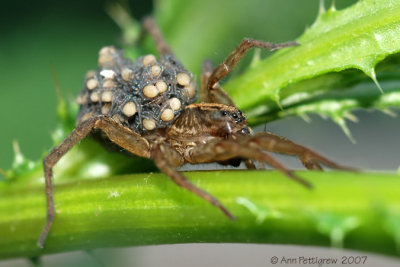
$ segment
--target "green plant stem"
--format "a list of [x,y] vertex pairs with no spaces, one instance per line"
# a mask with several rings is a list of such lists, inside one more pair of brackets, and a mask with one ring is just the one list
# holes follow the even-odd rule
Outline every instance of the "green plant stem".
[[314,189],[309,190],[290,180],[277,171],[204,171],[185,173],[192,182],[216,196],[236,217],[236,221],[231,221],[217,209],[194,195],[176,186],[161,173],[139,174],[95,180],[83,180],[55,185],[56,217],[43,251],[36,246],[36,241],[45,222],[45,199],[44,186],[36,184],[11,184],[5,189],[0,188],[0,258],[29,257],[50,253],[102,247],[199,242],[225,242],[291,244],[334,246],[394,255],[399,255],[400,231],[400,177],[395,174],[384,174],[341,172],[297,172],[314,185]]

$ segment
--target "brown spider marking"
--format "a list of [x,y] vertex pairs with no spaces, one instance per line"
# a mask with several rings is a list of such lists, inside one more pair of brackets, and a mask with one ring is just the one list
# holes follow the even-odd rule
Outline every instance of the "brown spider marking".
[[235,218],[216,198],[192,184],[175,168],[188,163],[192,164],[214,162],[226,165],[238,166],[242,160],[248,169],[255,169],[255,161],[266,163],[279,170],[291,178],[307,187],[312,187],[309,183],[297,176],[272,157],[267,151],[298,156],[307,169],[322,170],[320,163],[336,169],[347,169],[322,156],[311,150],[282,137],[266,132],[257,133],[253,135],[245,117],[219,85],[219,81],[230,72],[250,48],[257,47],[274,50],[299,44],[295,42],[276,44],[250,39],[244,39],[225,61],[213,70],[210,61],[204,61],[201,82],[201,103],[194,104],[197,89],[191,73],[184,68],[174,55],[162,36],[160,31],[152,18],[148,17],[143,22],[143,27],[152,37],[161,56],[158,62],[154,55],[147,55],[132,63],[129,59],[124,58],[121,51],[111,47],[105,47],[100,50],[98,62],[99,67],[97,71],[89,71],[86,76],[83,90],[76,100],[80,105],[80,112],[77,118],[77,125],[70,135],[47,155],[44,160],[44,167],[47,201],[47,222],[37,243],[39,247],[43,247],[55,215],[52,180],[52,168],[73,146],[90,134],[98,134],[131,153],[138,156],[153,159],[157,167],[175,183],[199,196],[218,208],[231,219]]

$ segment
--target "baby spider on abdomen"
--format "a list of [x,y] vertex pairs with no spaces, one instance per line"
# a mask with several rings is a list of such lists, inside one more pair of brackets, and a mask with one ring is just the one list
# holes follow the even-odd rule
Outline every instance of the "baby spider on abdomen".
[[146,55],[133,62],[123,57],[122,51],[112,47],[105,47],[100,50],[97,71],[88,72],[85,79],[85,85],[77,100],[80,106],[76,127],[69,136],[49,153],[44,160],[44,171],[46,184],[47,206],[47,222],[38,241],[38,246],[43,247],[55,216],[52,181],[52,168],[74,145],[92,133],[98,134],[132,154],[142,157],[153,159],[157,167],[175,183],[201,197],[218,208],[231,219],[235,218],[216,198],[192,184],[176,168],[187,163],[193,164],[215,162],[227,165],[238,166],[242,160],[248,169],[255,169],[255,161],[269,164],[305,186],[310,187],[309,183],[297,176],[273,158],[267,151],[298,156],[307,169],[322,169],[320,163],[339,170],[345,168],[309,149],[294,143],[287,139],[267,132],[253,134],[244,115],[235,105],[225,91],[217,83],[231,71],[250,48],[257,47],[272,50],[299,45],[295,42],[276,44],[250,39],[244,39],[225,61],[213,70],[210,62],[204,61],[201,82],[201,103],[195,104],[197,88],[192,74],[183,67],[166,43],[153,19],[148,16],[143,22],[143,28],[154,38],[160,57],[158,61],[154,55]]

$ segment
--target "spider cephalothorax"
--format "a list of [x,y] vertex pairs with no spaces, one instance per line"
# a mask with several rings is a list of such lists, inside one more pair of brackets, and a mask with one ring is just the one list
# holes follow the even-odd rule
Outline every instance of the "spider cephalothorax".
[[123,52],[112,47],[105,47],[99,52],[98,70],[89,72],[86,76],[83,89],[77,100],[81,107],[76,127],[68,137],[48,154],[44,160],[47,202],[47,222],[38,242],[39,247],[43,246],[55,216],[52,183],[52,169],[59,159],[77,143],[93,132],[101,132],[103,137],[132,154],[154,160],[157,167],[178,185],[196,194],[217,207],[230,218],[235,217],[214,197],[190,183],[175,167],[188,163],[192,164],[214,162],[236,166],[243,162],[248,169],[255,169],[255,161],[266,163],[283,172],[289,177],[309,187],[311,185],[295,175],[269,155],[267,151],[287,154],[297,156],[308,169],[321,169],[320,163],[336,168],[344,168],[305,147],[296,144],[285,138],[266,132],[261,132],[253,135],[245,117],[219,85],[219,81],[231,71],[249,48],[257,47],[273,50],[299,44],[295,42],[276,44],[250,39],[244,39],[225,61],[213,70],[211,64],[207,60],[203,65],[201,103],[193,105],[196,95],[196,86],[193,79],[193,75],[180,64],[163,38],[153,19],[149,17],[144,20],[143,25],[156,42],[157,49],[161,56],[157,62],[155,55],[147,55],[133,62],[123,57]]
[[238,135],[246,135],[250,134],[250,129],[247,124],[247,120],[241,111],[235,107],[214,103],[202,103],[200,104],[193,104],[185,108],[181,114],[174,123],[167,131],[168,136],[176,138],[187,138],[192,139],[196,137],[202,138],[205,141],[210,138],[222,138],[226,139]]

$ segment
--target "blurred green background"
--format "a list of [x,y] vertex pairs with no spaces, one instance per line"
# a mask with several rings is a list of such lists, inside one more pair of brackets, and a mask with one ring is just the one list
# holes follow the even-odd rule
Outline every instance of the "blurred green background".
[[[1,16],[0,69],[1,84],[0,97],[1,101],[0,110],[1,131],[0,136],[0,168],[8,168],[12,161],[12,140],[18,140],[23,152],[28,158],[36,160],[52,145],[50,133],[55,128],[56,94],[55,84],[51,72],[52,65],[59,78],[62,94],[73,99],[81,89],[83,77],[87,70],[95,68],[99,49],[103,46],[113,44],[121,46],[121,31],[104,10],[108,1],[2,1]],[[168,40],[181,61],[195,74],[199,74],[202,59],[209,58],[218,63],[245,37],[249,37],[278,42],[292,40],[301,34],[305,28],[314,22],[319,6],[319,1],[308,1],[288,0],[282,1],[238,0],[164,1],[160,0],[160,5],[151,1],[130,1],[121,3],[129,5],[133,15],[138,18],[151,13],[154,6],[159,5],[157,16]],[[338,9],[348,5],[355,1],[344,0],[335,2]]]

